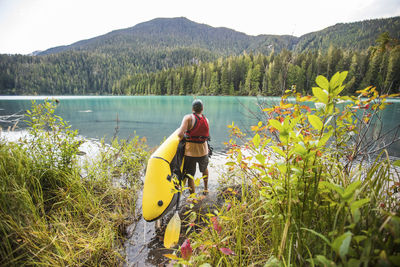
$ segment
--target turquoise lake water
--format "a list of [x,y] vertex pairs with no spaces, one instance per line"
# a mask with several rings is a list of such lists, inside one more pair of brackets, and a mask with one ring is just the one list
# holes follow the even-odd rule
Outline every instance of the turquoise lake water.
[[[108,141],[114,134],[118,125],[118,137],[127,138],[135,133],[141,137],[146,137],[149,147],[157,146],[166,137],[179,127],[183,116],[191,112],[191,104],[194,98],[190,96],[68,96],[56,96],[60,102],[55,113],[69,122],[73,129],[78,129],[81,136],[99,139],[105,137]],[[272,97],[263,99],[254,97],[212,96],[203,96],[199,98],[204,102],[204,113],[210,122],[211,143],[217,151],[222,151],[225,147],[223,143],[229,140],[227,126],[234,122],[244,130],[257,123],[256,117],[261,115],[257,106],[258,102],[278,103],[279,98]],[[30,109],[32,98],[39,102],[46,98],[50,99],[53,97],[40,97],[18,96],[14,97],[0,96],[0,116],[12,114]],[[383,124],[383,132],[400,125],[400,100],[390,100],[394,103],[388,106],[382,115],[382,122],[377,122],[378,126]],[[400,155],[400,143],[391,147],[391,154]],[[372,134],[379,134],[378,127],[374,130]],[[393,131],[391,136],[400,134]],[[8,126],[3,124],[3,130]]]
[[[56,97],[60,102],[55,113],[71,124],[73,129],[78,129],[81,135],[91,138],[102,138],[111,139],[118,125],[118,137],[127,138],[135,133],[141,137],[146,137],[149,146],[156,146],[162,141],[164,137],[168,137],[172,132],[180,126],[183,116],[191,112],[191,104],[194,98],[190,96],[122,96],[110,97],[106,96],[96,97],[62,97]],[[228,130],[227,126],[233,122],[244,127],[254,124],[256,120],[249,110],[257,111],[257,98],[249,97],[214,97],[207,96],[199,98],[204,102],[204,113],[210,121],[212,144],[218,151],[224,148],[223,142],[228,140]],[[0,115],[8,115],[30,109],[32,97],[0,97]],[[47,97],[36,97],[36,101],[40,102]]]

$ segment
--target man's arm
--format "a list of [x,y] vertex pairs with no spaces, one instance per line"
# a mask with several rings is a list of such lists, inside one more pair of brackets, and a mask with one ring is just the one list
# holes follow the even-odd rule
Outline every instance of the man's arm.
[[185,132],[187,131],[189,123],[190,117],[190,115],[185,115],[183,119],[180,127],[178,133],[179,138],[182,139],[184,135]]

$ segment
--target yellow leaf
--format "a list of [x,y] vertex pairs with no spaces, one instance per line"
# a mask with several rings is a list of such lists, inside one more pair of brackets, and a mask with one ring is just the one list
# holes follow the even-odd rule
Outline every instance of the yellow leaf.
[[313,87],[312,90],[313,94],[319,101],[320,102],[326,104],[327,104],[329,99],[328,98],[328,94],[322,89],[318,87]]
[[400,96],[400,93],[395,93],[397,94],[391,94],[387,96],[390,98]]
[[308,119],[310,123],[315,129],[320,130],[322,129],[323,125],[323,124],[319,117],[315,115],[308,115]]
[[283,109],[285,109],[290,108],[294,105],[289,103],[287,104],[286,104],[279,106]]
[[208,246],[212,246],[213,244],[214,243],[210,240],[208,240],[204,242],[203,245],[207,247]]
[[303,96],[305,97],[301,97],[299,100],[299,102],[303,102],[308,101],[313,97],[310,96]]
[[166,248],[170,248],[177,244],[179,240],[181,224],[181,221],[177,211],[171,219],[166,228],[164,238],[164,247]]
[[163,256],[168,258],[172,260],[178,260],[181,259],[174,254],[163,254]]

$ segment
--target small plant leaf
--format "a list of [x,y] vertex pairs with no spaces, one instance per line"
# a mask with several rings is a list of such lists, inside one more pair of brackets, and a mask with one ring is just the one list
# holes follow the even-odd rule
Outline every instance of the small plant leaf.
[[242,153],[240,149],[237,155],[237,162],[240,163],[242,162]]
[[394,166],[400,167],[400,160],[397,160],[392,163]]
[[333,77],[332,77],[329,86],[330,84],[330,88],[334,94],[335,95],[337,96],[345,87],[346,86],[341,86],[345,79],[346,79],[348,71],[343,71],[343,72],[339,72],[335,73]]
[[392,255],[387,258],[391,261],[390,262],[392,263],[396,266],[400,266],[400,255]]
[[331,128],[328,132],[324,133],[318,143],[318,146],[322,147],[323,146],[326,144],[329,139],[333,134],[334,130],[332,129]]
[[265,164],[266,157],[262,154],[258,154],[254,157],[263,165]]
[[318,87],[313,87],[312,89],[313,95],[317,98],[319,102],[326,104],[328,103],[328,96],[325,92],[325,91]]
[[219,248],[220,251],[224,254],[229,256],[230,255],[235,255],[235,254],[231,249],[227,248]]
[[335,239],[332,243],[332,247],[338,255],[342,258],[344,258],[347,254],[349,250],[350,242],[351,242],[352,234],[351,232],[347,232],[343,234]]
[[273,127],[277,129],[278,131],[282,131],[283,130],[283,126],[282,125],[279,121],[272,119],[273,120],[269,120],[269,124]]
[[186,260],[189,260],[191,256],[193,251],[190,244],[190,240],[188,239],[186,239],[183,244],[182,243],[181,250],[182,258]]
[[322,129],[323,125],[323,124],[319,117],[315,115],[308,115],[308,119],[310,123],[315,129],[320,130]]
[[257,134],[253,137],[252,141],[255,147],[258,148],[260,144],[260,138],[259,134]]
[[339,95],[343,90],[345,87],[346,86],[338,86],[340,87],[336,88],[335,93],[334,91],[335,95]]
[[189,222],[193,223],[194,222],[196,221],[197,215],[196,213],[192,211],[189,216]]
[[370,199],[368,198],[364,199],[361,199],[352,203],[351,202],[350,209],[351,207],[351,212],[354,213],[354,211],[358,209],[367,203],[371,202],[370,201]]
[[300,144],[296,144],[294,150],[296,154],[304,155],[308,152],[307,151],[304,147],[304,146]]
[[179,260],[180,258],[174,254],[163,254],[163,256],[168,258],[172,260]]
[[360,266],[362,262],[360,261],[362,260],[352,258],[352,260],[351,258],[348,262],[348,265],[346,266],[352,267],[356,267]]
[[316,257],[316,261],[320,262],[323,266],[329,267],[331,266],[333,267],[337,265],[332,261],[327,259],[325,256],[321,255],[317,255]]
[[362,242],[363,240],[367,239],[367,236],[363,235],[356,235],[358,236],[354,236],[353,239],[358,243]]
[[338,72],[336,72],[332,77],[329,83],[330,90],[333,91],[339,84],[340,73]]
[[267,261],[264,266],[265,267],[281,267],[282,265],[282,264],[276,257],[272,256],[267,260]]
[[317,75],[316,81],[317,85],[323,89],[325,89],[327,92],[329,89],[329,82],[324,76],[320,75],[318,77]]
[[300,229],[308,231],[315,235],[319,237],[329,245],[331,245],[330,241],[323,235],[322,234],[315,231],[311,229],[303,228]]
[[221,234],[222,228],[219,223],[218,221],[218,217],[216,216],[212,217],[210,219],[213,225],[213,228],[216,232],[217,230],[218,235],[220,232]]
[[345,190],[343,195],[343,199],[347,201],[347,200],[351,199],[354,195],[355,190],[361,185],[361,181],[358,181],[351,183]]
[[286,157],[286,155],[279,147],[275,146],[271,146],[271,149],[275,152],[282,156],[282,157]]
[[348,73],[348,71],[344,71],[340,73],[340,76],[338,82],[340,84],[342,84],[346,78]]
[[330,182],[326,181],[322,181],[321,180],[320,185],[328,188],[335,191],[341,196],[343,195],[344,189],[340,186]]

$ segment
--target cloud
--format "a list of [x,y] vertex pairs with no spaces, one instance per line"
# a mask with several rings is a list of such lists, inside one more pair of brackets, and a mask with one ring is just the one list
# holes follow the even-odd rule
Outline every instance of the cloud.
[[400,1],[398,0],[374,0],[370,2],[370,4],[364,7],[358,11],[356,15],[359,19],[374,18],[384,18],[398,16],[400,15]]

